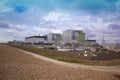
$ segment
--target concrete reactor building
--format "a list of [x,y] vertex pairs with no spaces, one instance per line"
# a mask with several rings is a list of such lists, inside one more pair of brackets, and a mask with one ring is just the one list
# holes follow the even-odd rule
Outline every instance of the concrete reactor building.
[[47,37],[48,43],[53,43],[58,42],[62,40],[62,35],[61,34],[49,33],[48,32]]
[[85,43],[85,33],[81,30],[67,30],[63,32],[63,34],[62,38],[64,43]]

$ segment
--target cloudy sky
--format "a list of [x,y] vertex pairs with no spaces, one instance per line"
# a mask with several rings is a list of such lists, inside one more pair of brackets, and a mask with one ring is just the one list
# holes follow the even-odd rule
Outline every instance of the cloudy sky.
[[86,33],[86,37],[89,39],[96,39],[99,43],[100,41],[101,43],[103,35],[105,37],[105,41],[111,43],[120,43],[120,0],[0,0],[0,42],[5,42],[13,40],[24,40],[25,37],[28,36],[36,35],[41,34],[41,35],[46,34],[52,32],[57,33],[61,33],[65,30],[69,29],[82,30]]

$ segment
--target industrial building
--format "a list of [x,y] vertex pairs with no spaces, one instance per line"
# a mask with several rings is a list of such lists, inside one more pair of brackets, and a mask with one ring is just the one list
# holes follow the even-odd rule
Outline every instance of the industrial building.
[[48,33],[47,36],[48,43],[53,43],[54,41],[54,34],[52,33]]
[[25,39],[25,43],[33,44],[38,43],[47,43],[47,36],[29,36],[31,37],[26,37]]
[[86,43],[89,45],[97,45],[97,44],[96,40],[86,40]]
[[47,44],[51,43],[49,44],[54,43],[61,41],[62,37],[62,35],[60,34],[48,33],[47,35],[43,36],[34,36],[26,37],[25,39],[25,43],[33,44],[40,43],[46,43],[44,44],[48,43]]
[[39,43],[43,44],[41,43],[46,44],[58,44],[56,45],[60,44],[64,44],[62,43],[66,44],[69,43],[74,45],[75,44],[89,45],[93,45],[96,44],[96,40],[85,40],[85,33],[81,30],[67,30],[63,32],[63,35],[56,33],[49,33],[43,36],[34,36],[26,37],[25,39],[25,43],[35,44]]
[[62,40],[62,35],[61,34],[49,33],[48,32],[47,37],[48,43],[53,43],[58,42]]
[[79,30],[67,30],[63,32],[63,34],[62,38],[64,43],[84,43],[85,41],[85,33],[83,31]]

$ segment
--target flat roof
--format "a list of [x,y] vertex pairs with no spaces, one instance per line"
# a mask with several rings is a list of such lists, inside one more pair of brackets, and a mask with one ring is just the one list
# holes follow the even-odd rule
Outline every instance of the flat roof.
[[32,36],[28,37],[25,37],[25,39],[32,38],[47,38],[47,36]]
[[85,40],[88,41],[97,41],[95,40]]

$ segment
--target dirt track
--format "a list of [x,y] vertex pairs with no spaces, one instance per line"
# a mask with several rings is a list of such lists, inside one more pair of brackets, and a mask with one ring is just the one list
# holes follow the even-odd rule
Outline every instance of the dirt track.
[[50,62],[44,61],[40,59],[38,59],[32,56],[19,51],[18,49],[3,45],[0,45],[0,80],[118,80],[113,77],[114,74],[119,74],[117,73],[110,72],[98,71],[91,70],[80,68],[65,67],[58,65],[54,64]]
[[35,57],[36,58],[44,60],[50,62],[54,63],[58,65],[61,65],[65,67],[79,68],[80,68],[92,70],[102,71],[111,72],[115,72],[120,73],[120,66],[99,66],[87,65],[79,64],[71,63],[60,61],[46,57],[30,52],[19,49],[21,50],[18,50],[24,53],[29,54]]

